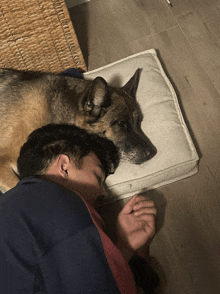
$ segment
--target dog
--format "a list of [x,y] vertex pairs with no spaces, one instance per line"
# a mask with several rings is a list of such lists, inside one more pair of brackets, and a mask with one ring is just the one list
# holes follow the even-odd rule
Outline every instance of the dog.
[[141,69],[137,69],[132,78],[121,88],[110,87],[102,77],[97,77],[93,80],[87,80],[70,77],[64,75],[30,71],[21,71],[13,69],[0,69],[0,183],[1,191],[4,192],[15,186],[19,179],[18,178],[16,162],[20,152],[20,148],[24,143],[31,132],[36,129],[50,123],[61,124],[73,124],[90,132],[106,137],[114,142],[119,149],[123,159],[127,158],[131,163],[140,164],[152,158],[157,152],[155,147],[142,131],[140,127],[142,116],[141,112],[135,97],[140,77]]

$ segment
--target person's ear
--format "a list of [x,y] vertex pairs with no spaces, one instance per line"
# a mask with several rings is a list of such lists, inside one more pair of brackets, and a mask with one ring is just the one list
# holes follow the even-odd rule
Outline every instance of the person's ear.
[[64,178],[67,178],[68,176],[68,171],[70,164],[70,159],[67,155],[63,154],[60,154],[57,159],[57,165],[59,174]]

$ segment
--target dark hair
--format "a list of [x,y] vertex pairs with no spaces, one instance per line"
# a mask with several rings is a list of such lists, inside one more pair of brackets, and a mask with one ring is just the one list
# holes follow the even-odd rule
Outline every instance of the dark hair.
[[42,175],[54,159],[60,154],[66,154],[74,161],[78,168],[80,168],[80,160],[91,152],[94,152],[99,159],[105,171],[106,176],[114,172],[119,163],[119,153],[117,148],[114,143],[107,139],[94,134],[89,134],[84,130],[73,125],[63,124],[49,124],[33,131],[29,136],[26,143],[21,148],[19,157],[17,161],[19,177],[21,179],[25,177],[36,176]]

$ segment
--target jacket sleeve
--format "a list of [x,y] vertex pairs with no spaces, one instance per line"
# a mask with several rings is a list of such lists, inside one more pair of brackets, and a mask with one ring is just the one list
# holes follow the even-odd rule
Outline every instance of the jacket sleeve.
[[47,293],[58,293],[56,294],[65,293],[101,293],[105,294],[110,293],[114,294],[119,293],[119,291],[104,253],[99,234],[95,226],[93,224],[92,226],[83,230],[54,246],[43,258],[40,263],[41,272],[44,278],[47,291]]
[[[1,290],[6,289],[1,293],[8,293],[12,294],[21,293],[46,293],[50,294],[83,293],[94,293],[113,294],[120,293],[114,279],[110,268],[104,254],[100,238],[96,228],[93,224],[92,226],[81,231],[74,235],[69,237],[50,248],[46,254],[36,263],[32,262],[34,250],[32,253],[34,245],[15,250],[6,244],[5,245],[4,253],[1,257]],[[25,243],[20,240],[21,245]]]
[[[0,250],[0,285],[1,293],[10,294],[28,294],[32,293],[63,294],[94,294],[117,294],[119,291],[106,258],[99,233],[90,216],[83,202],[79,199],[73,204],[70,199],[69,203],[64,202],[66,195],[61,194],[55,205],[47,205],[51,208],[45,208],[44,202],[39,196],[37,201],[30,198],[25,198],[23,204],[21,196],[18,203],[7,202],[7,211],[1,215],[0,234],[1,239]],[[56,200],[55,190],[52,194]],[[72,206],[75,209],[68,209]],[[43,203],[39,206],[39,201]],[[48,203],[51,203],[52,197]]]

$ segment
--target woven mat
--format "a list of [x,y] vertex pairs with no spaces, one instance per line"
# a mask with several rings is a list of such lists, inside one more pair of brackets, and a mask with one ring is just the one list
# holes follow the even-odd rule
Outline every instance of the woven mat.
[[79,68],[85,71],[86,67],[71,20],[70,21],[69,13],[64,0],[43,0],[45,1],[15,0],[11,1],[5,0],[0,0],[0,67],[13,68],[23,70],[35,70],[53,72],[60,72],[72,67]]

